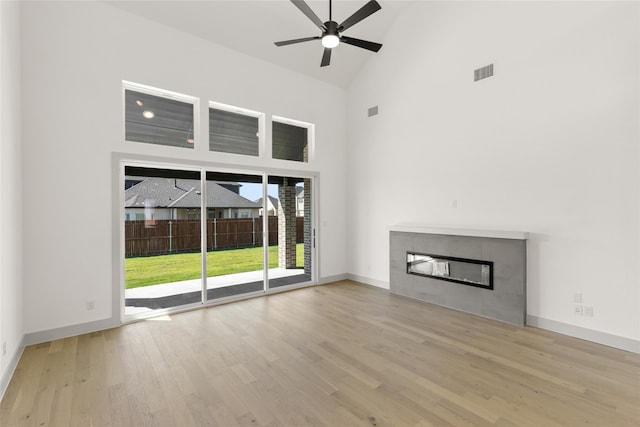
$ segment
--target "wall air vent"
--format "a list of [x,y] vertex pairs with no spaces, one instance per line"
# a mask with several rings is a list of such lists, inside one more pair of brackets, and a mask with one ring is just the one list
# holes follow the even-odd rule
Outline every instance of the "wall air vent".
[[378,106],[375,106],[368,109],[368,117],[370,117],[374,116],[378,114]]
[[478,69],[474,70],[474,82],[477,81],[490,77],[494,75],[494,64],[490,64],[490,65],[485,66]]

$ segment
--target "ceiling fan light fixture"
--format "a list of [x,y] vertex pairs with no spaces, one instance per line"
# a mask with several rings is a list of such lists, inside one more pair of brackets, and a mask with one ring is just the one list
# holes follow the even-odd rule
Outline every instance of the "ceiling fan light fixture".
[[328,34],[324,36],[323,36],[321,41],[323,46],[326,48],[334,48],[338,46],[340,41],[339,37],[336,35]]

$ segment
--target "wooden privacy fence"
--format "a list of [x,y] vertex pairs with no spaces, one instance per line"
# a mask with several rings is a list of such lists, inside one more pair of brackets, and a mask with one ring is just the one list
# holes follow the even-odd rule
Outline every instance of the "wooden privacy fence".
[[[151,223],[143,220],[125,222],[125,257],[131,257],[200,251],[200,220],[156,220]],[[207,221],[207,251],[213,250],[262,246],[263,218],[251,218],[211,219]],[[269,224],[269,245],[274,245],[278,243],[278,218],[274,216],[268,218]],[[299,244],[304,242],[304,217],[296,217],[296,240]]]

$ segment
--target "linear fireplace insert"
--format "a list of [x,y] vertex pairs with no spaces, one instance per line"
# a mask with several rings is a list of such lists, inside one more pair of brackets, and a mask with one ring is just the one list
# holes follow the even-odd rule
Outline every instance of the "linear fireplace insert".
[[407,273],[436,279],[451,282],[493,290],[493,262],[487,261],[446,256],[413,252],[407,252],[406,257]]

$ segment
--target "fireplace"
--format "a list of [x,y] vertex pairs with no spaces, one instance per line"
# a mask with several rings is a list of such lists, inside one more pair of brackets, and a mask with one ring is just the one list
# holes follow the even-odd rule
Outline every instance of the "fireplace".
[[469,286],[473,286],[493,290],[493,262],[471,259],[461,258],[439,255],[418,253],[414,252],[407,252],[407,273],[436,279]]
[[390,227],[390,291],[397,294],[518,325],[524,325],[526,318],[526,244],[528,236],[527,232],[461,229],[401,225]]

